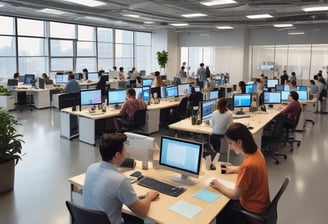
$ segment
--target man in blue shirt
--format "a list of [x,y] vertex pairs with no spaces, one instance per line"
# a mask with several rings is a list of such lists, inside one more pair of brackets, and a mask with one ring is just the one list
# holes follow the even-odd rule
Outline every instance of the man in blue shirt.
[[80,91],[80,87],[78,82],[76,81],[73,73],[71,72],[69,72],[68,75],[68,82],[65,87],[64,90],[65,93],[76,93]]
[[103,211],[107,213],[112,224],[143,223],[143,220],[138,218],[137,217],[122,213],[122,205],[124,204],[133,212],[137,215],[143,217],[147,215],[151,202],[157,198],[159,194],[157,191],[150,190],[143,199],[138,199],[138,198],[128,178],[123,174],[119,172],[118,168],[125,159],[126,153],[125,145],[122,143],[128,138],[123,134],[117,134],[109,133],[103,135],[100,140],[99,148],[102,159],[101,163],[96,163],[89,166],[86,173],[83,192],[83,199],[84,207],[91,209]]
[[196,78],[197,84],[202,88],[203,88],[203,84],[206,77],[206,69],[204,67],[204,63],[200,63],[200,68],[198,68]]

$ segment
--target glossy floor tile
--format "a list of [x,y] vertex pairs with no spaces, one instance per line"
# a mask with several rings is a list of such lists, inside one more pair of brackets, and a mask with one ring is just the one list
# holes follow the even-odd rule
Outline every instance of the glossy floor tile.
[[[0,224],[69,224],[69,216],[64,202],[70,198],[68,178],[84,172],[91,163],[99,161],[100,157],[96,148],[80,142],[76,139],[70,141],[59,137],[59,112],[54,109],[46,109],[30,111],[12,112],[22,124],[18,129],[24,134],[25,143],[23,148],[24,154],[23,158],[16,167],[15,188],[12,192],[0,195]],[[314,114],[312,116],[316,122],[315,126],[308,124],[303,133],[297,133],[297,137],[302,140],[302,145],[291,152],[280,145],[280,150],[288,154],[288,160],[281,159],[281,164],[276,166],[272,159],[268,158],[267,162],[269,173],[271,195],[273,196],[281,185],[285,177],[290,177],[290,183],[279,204],[279,224],[285,224],[296,223],[300,224],[315,223],[327,223],[325,213],[327,209],[326,202],[328,198],[327,194],[328,180],[326,172],[328,167],[328,140],[326,136],[328,125],[328,115]],[[161,134],[174,135],[172,131],[164,129],[159,133],[152,135],[158,139]],[[237,157],[232,157],[233,162],[241,159]]]

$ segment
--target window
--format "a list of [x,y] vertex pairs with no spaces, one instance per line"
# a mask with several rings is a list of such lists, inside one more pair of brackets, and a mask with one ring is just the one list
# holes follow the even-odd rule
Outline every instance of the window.
[[126,72],[132,68],[133,66],[133,58],[134,54],[133,47],[133,33],[132,31],[120,30],[115,30],[115,43],[116,41],[115,48],[115,62],[117,67],[123,67],[125,71]]
[[50,45],[51,43],[51,56],[73,56],[73,41],[71,40],[51,40]]
[[17,23],[18,35],[31,36],[35,36],[44,37],[44,22],[42,21],[36,20],[22,19],[18,18],[17,21]]
[[10,17],[0,16],[0,23],[1,25],[0,34],[5,35],[14,35],[15,33],[14,18]]
[[98,31],[98,69],[102,69],[107,71],[111,70],[114,65],[114,59],[113,61],[114,56],[113,47],[113,29],[105,28],[98,28],[97,33]]
[[71,24],[60,23],[54,22],[50,22],[50,37],[57,38],[71,39],[75,39],[76,38],[75,31],[75,25]]
[[143,70],[144,70],[148,73],[152,72],[151,71],[151,33],[139,32],[135,32],[135,66],[138,71]]

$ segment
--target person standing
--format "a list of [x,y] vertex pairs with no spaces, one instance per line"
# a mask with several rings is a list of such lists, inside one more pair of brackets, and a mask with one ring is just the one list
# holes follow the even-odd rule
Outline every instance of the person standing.
[[196,79],[197,85],[201,87],[202,89],[203,87],[203,83],[206,77],[206,71],[204,67],[204,63],[200,63],[200,68],[198,68],[196,76]]
[[88,69],[86,68],[85,67],[82,71],[83,76],[83,80],[88,80]]
[[164,86],[164,82],[162,80],[160,76],[160,72],[158,71],[155,72],[155,77],[152,84],[152,87],[157,87]]
[[283,75],[280,76],[280,82],[281,80],[280,84],[282,85],[285,85],[286,81],[288,81],[288,75],[285,69],[283,72]]
[[120,80],[124,80],[125,78],[124,69],[125,68],[121,67],[119,69],[119,78]]

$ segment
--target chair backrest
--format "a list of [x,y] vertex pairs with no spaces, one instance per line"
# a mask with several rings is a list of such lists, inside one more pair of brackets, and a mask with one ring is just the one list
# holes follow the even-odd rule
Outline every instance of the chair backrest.
[[271,137],[273,141],[276,140],[278,140],[282,138],[283,134],[282,129],[283,131],[284,122],[286,118],[286,114],[281,114],[283,113],[279,114],[276,118],[275,124],[272,131],[272,135]]
[[289,178],[285,178],[285,179],[280,189],[275,196],[271,202],[267,210],[265,215],[266,217],[266,224],[277,224],[278,217],[277,214],[277,205],[279,200],[286,188],[289,182]]
[[145,125],[146,123],[146,111],[148,110],[144,109],[141,109],[143,110],[137,110],[134,115],[133,122],[133,127],[140,127]]
[[293,130],[296,128],[299,122],[300,116],[302,112],[303,108],[300,108],[298,112],[297,113],[295,121],[292,127]]
[[177,110],[177,116],[180,118],[181,117],[185,118],[187,114],[187,107],[188,99],[189,98],[185,97],[180,101],[180,105],[179,103]]
[[72,223],[75,224],[88,224],[92,223],[99,224],[111,224],[111,223],[106,213],[102,211],[98,211],[84,208],[76,205],[68,201],[66,201],[66,205],[72,218]]

